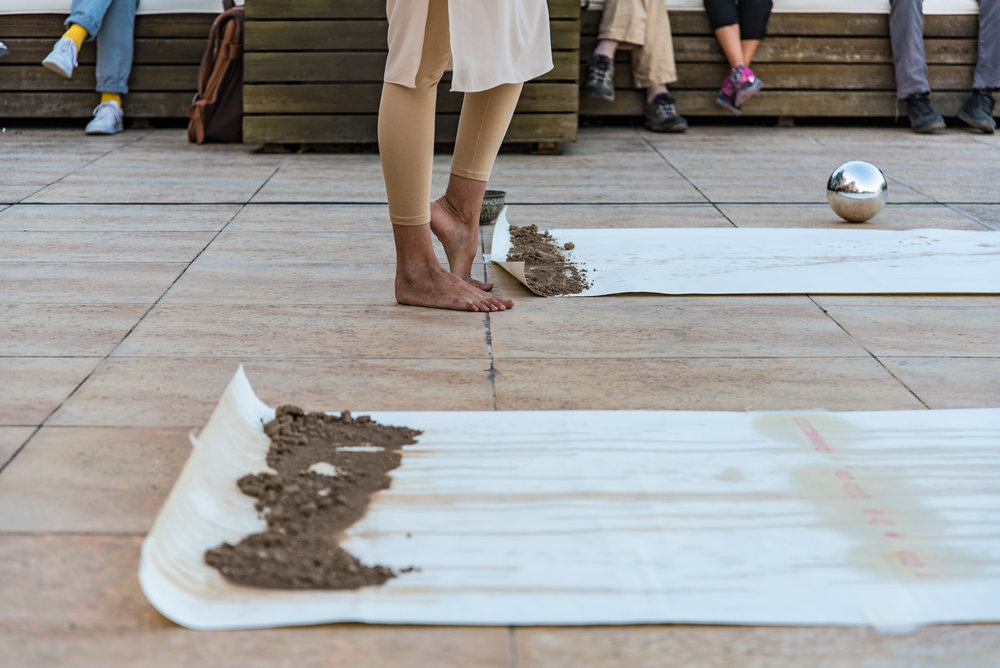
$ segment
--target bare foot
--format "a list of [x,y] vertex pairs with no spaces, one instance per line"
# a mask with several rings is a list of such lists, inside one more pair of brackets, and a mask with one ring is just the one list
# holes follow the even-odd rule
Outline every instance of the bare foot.
[[470,282],[446,270],[435,261],[432,263],[397,264],[395,283],[395,294],[397,302],[401,304],[466,311],[488,312],[503,311],[513,307],[514,302],[487,293],[475,287]]
[[445,195],[430,205],[430,226],[432,231],[442,244],[446,254],[451,272],[482,291],[492,290],[493,283],[477,281],[471,277],[471,268],[479,246],[479,219],[464,220],[461,214],[451,205]]

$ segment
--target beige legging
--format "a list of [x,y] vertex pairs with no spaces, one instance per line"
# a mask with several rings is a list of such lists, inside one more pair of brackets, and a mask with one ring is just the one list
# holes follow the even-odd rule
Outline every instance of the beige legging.
[[[413,88],[386,82],[383,87],[378,122],[379,146],[392,224],[414,226],[429,223],[437,86],[450,60],[448,0],[430,0],[420,64]],[[465,93],[463,101],[451,170],[451,174],[479,181],[488,181],[498,150],[508,127],[521,91],[522,83],[501,85],[485,91]]]

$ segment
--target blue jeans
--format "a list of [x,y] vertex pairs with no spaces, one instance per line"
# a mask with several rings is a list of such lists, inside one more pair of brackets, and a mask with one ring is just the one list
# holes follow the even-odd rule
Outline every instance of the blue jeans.
[[[912,94],[930,92],[930,87],[927,78],[927,68],[923,42],[923,25],[922,0],[890,0],[890,31],[897,86],[897,95],[901,100]],[[1000,89],[1000,0],[979,0],[979,22],[977,63],[972,88]]]
[[81,25],[97,42],[96,87],[97,91],[123,94],[128,92],[127,82],[131,71],[133,57],[134,23],[139,0],[73,0],[70,15],[66,21],[67,26],[73,23]]

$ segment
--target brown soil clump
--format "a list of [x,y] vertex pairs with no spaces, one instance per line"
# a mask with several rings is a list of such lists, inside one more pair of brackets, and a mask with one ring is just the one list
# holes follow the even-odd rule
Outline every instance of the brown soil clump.
[[572,242],[565,243],[563,247],[558,246],[552,236],[547,232],[540,232],[536,224],[526,226],[509,226],[512,246],[507,256],[507,261],[523,261],[525,265],[525,277],[528,285],[535,293],[545,296],[580,293],[591,285],[586,279],[587,271],[568,260],[564,251],[576,247]]
[[364,515],[372,494],[391,485],[388,473],[401,463],[401,446],[414,443],[420,431],[378,424],[365,415],[355,419],[346,411],[339,416],[305,412],[293,406],[278,407],[275,419],[263,426],[271,441],[266,463],[277,472],[246,475],[236,483],[244,493],[257,499],[255,507],[266,519],[266,531],[248,536],[235,545],[225,543],[206,552],[204,561],[221,572],[225,578],[237,584],[274,589],[354,589],[369,585],[380,585],[396,575],[388,566],[367,566],[338,545],[341,533]]

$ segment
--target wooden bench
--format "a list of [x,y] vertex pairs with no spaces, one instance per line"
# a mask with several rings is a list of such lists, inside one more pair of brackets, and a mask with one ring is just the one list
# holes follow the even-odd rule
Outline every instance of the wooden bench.
[[[0,16],[1,38],[10,50],[10,54],[0,60],[0,117],[6,121],[40,119],[89,119],[99,99],[95,91],[95,67],[96,49],[93,40],[85,43],[78,57],[80,65],[71,79],[62,78],[44,69],[40,64],[64,30],[64,14],[15,14]],[[209,13],[139,15],[136,20],[134,65],[129,82],[130,92],[125,100],[127,117],[149,119],[183,119],[197,87],[197,73],[214,15]]]
[[[743,116],[768,117],[894,117],[896,113],[895,81],[886,14],[812,13],[772,13],[766,38],[761,44],[752,67],[766,85],[764,90],[743,106]],[[679,80],[669,86],[682,114],[691,117],[732,116],[714,104],[714,96],[728,68],[703,11],[671,11],[670,16]],[[925,46],[934,106],[945,116],[954,116],[970,90],[976,58],[978,16],[968,15],[926,15],[925,20]],[[611,103],[581,98],[580,115],[593,117],[641,116],[644,92],[633,89],[630,55],[626,50],[616,54],[616,101]],[[601,11],[587,10],[582,13],[581,72],[596,43]],[[905,118],[905,107],[900,104],[900,112]]]
[[[244,142],[271,144],[322,143],[373,143],[377,141],[377,114],[386,54],[385,0],[247,0],[247,19],[245,41]],[[526,85],[507,136],[507,142],[544,143],[576,140],[578,118],[580,15],[580,0],[549,0],[555,70]],[[439,89],[437,135],[439,141],[454,140],[462,96],[448,91],[450,79],[446,76]]]

